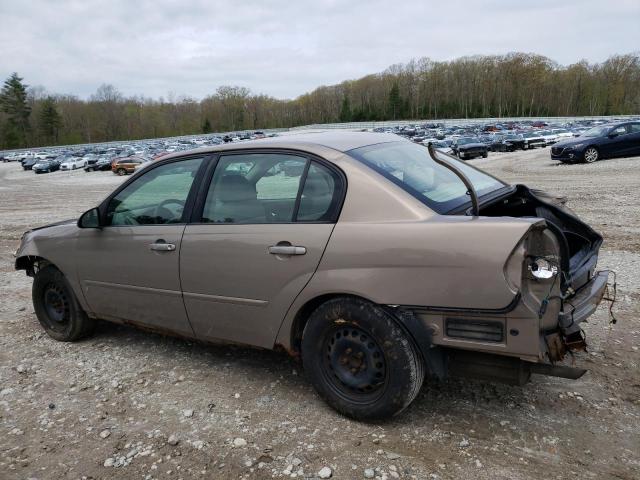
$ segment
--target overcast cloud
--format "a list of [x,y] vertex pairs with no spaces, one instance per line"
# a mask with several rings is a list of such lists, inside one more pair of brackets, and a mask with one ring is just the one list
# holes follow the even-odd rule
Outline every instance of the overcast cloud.
[[594,63],[614,54],[640,50],[640,0],[545,0],[527,1],[469,0],[381,2],[368,0],[202,1],[155,0],[126,1],[0,0],[0,79],[16,71],[31,85],[41,85],[51,92],[89,96],[102,83],[111,83],[126,95],[167,96],[168,92],[202,98],[221,85],[238,85],[281,98],[292,98],[317,87],[382,71],[389,66],[423,56],[442,61],[473,54],[500,54],[513,51],[536,52],[566,65],[584,58]]

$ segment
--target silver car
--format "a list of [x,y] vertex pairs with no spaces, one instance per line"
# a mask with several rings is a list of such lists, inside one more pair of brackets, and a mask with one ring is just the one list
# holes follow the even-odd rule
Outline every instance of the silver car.
[[390,134],[343,132],[293,135],[177,153],[154,162],[128,179],[99,205],[76,219],[32,230],[24,234],[14,264],[33,278],[33,301],[37,317],[51,338],[69,342],[89,335],[98,319],[139,326],[205,341],[225,341],[283,350],[301,358],[305,371],[319,394],[335,409],[356,419],[382,418],[401,412],[417,395],[425,378],[454,375],[518,384],[526,383],[532,372],[577,379],[585,370],[561,365],[566,353],[586,347],[579,324],[594,312],[606,289],[608,272],[596,272],[597,255],[603,238],[566,208],[562,200],[519,185],[511,186],[459,160]]

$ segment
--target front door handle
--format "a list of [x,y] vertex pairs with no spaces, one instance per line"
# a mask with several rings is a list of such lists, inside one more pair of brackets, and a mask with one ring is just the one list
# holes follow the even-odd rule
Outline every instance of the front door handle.
[[302,255],[306,254],[306,248],[302,246],[282,245],[277,245],[273,246],[269,246],[268,250],[270,254],[279,255]]
[[163,240],[160,239],[155,242],[149,245],[150,250],[157,251],[174,251],[177,249],[176,248],[175,244],[167,243]]

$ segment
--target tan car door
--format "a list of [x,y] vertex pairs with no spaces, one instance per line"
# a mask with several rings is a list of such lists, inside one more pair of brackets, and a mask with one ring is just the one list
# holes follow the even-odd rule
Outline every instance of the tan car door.
[[180,268],[184,300],[189,319],[198,337],[209,340],[219,339],[272,348],[279,327],[290,305],[315,272],[333,229],[344,193],[342,174],[330,167],[296,153],[226,154],[220,157],[211,181],[202,194],[201,215],[186,227],[181,247]]
[[193,201],[192,185],[204,158],[190,158],[173,161],[156,166],[151,166],[115,194],[103,207],[106,225],[100,229],[82,229],[77,240],[77,269],[83,292],[91,310],[98,318],[141,324],[160,329],[193,336],[183,303],[179,276],[179,259],[180,245],[185,226],[188,207]]

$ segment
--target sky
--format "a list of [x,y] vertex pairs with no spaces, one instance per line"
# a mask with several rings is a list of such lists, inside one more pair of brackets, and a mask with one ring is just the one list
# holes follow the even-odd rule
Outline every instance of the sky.
[[640,0],[539,0],[531,1],[509,0],[386,1],[370,0],[238,0],[232,1],[204,0],[110,0],[102,1],[0,0],[0,80],[17,71],[28,85],[45,87],[48,92],[89,97],[103,83],[112,84],[126,96],[139,95],[155,98],[186,95],[200,100],[222,85],[237,85],[279,98],[294,98],[321,85],[328,85],[382,71],[391,65],[426,56],[434,60],[450,60],[467,55],[503,54],[516,51],[541,54],[565,65],[584,59],[597,63],[612,55],[640,51]]

